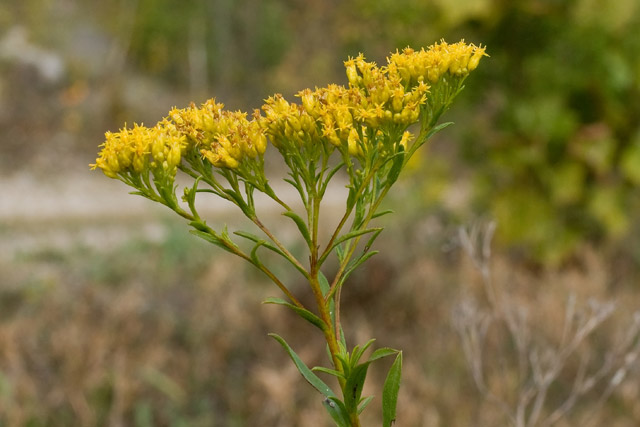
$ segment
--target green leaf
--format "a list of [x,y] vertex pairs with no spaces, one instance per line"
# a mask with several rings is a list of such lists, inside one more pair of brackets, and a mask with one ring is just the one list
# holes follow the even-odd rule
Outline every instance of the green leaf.
[[[330,285],[325,275],[320,271],[318,273],[318,280],[320,288],[322,292],[323,296],[327,297],[326,296],[330,290]],[[335,303],[332,297],[329,302],[329,309],[332,323],[335,328]]]
[[[302,275],[306,277],[307,272],[299,265],[295,261],[290,258],[276,246],[269,242],[259,237],[254,234],[246,232],[247,231],[238,230],[233,232],[236,236],[244,237],[246,239],[256,243],[258,247],[263,246],[271,251],[276,253],[285,259],[299,271]],[[252,249],[257,250],[257,248],[255,247]]]
[[372,228],[359,230],[355,230],[341,236],[336,240],[332,246],[331,251],[336,246],[348,240],[370,233],[379,233],[384,229],[380,227],[375,227],[377,228]]
[[283,213],[283,215],[289,217],[294,221],[298,228],[301,234],[309,246],[311,246],[311,239],[309,231],[307,226],[304,220],[298,215],[292,211],[288,211]]
[[318,195],[321,199],[324,195],[329,182],[336,173],[345,165],[344,162],[341,162],[333,168],[331,170],[327,175],[327,176],[321,186]]
[[335,356],[340,362],[342,366],[344,371],[345,377],[348,377],[350,374],[351,365],[350,367],[349,362],[348,354],[345,349],[341,348],[341,352],[340,354],[336,354]]
[[334,376],[338,378],[345,378],[344,374],[343,373],[333,369],[331,369],[324,367],[315,367],[311,369],[313,370],[311,371],[317,372],[321,372]]
[[298,183],[295,181],[289,178],[283,178],[283,180],[291,185],[296,188],[298,188]]
[[319,261],[320,265],[332,251],[342,243],[348,240],[353,239],[358,237],[370,233],[374,233],[376,236],[384,229],[380,227],[365,229],[356,230],[352,231],[341,236],[335,240],[330,249],[330,250],[326,251],[325,256],[320,259]]
[[371,193],[364,193],[356,200],[355,205],[355,212],[353,220],[353,224],[354,224],[353,228],[358,229],[361,225],[366,212],[366,204],[368,197]]
[[300,316],[321,330],[324,331],[327,325],[315,314],[308,310],[290,303],[280,298],[271,297],[262,302],[265,304],[275,304],[285,306],[293,310]]
[[374,396],[369,396],[365,398],[362,398],[358,406],[358,414],[361,414],[363,410],[367,407],[369,403],[373,400]]
[[398,351],[397,356],[391,367],[383,386],[382,409],[383,407],[383,427],[391,427],[396,417],[396,409],[400,383],[401,379],[402,361],[402,351]]
[[236,249],[240,249],[239,248],[231,239],[228,232],[227,226],[225,224],[222,231],[220,236],[220,240],[224,242],[227,246],[232,247]]
[[230,253],[236,254],[233,250],[224,243],[224,241],[217,236],[195,229],[189,231],[190,233],[203,239],[213,244]]
[[250,217],[251,212],[247,204],[244,200],[241,194],[232,189],[226,189],[222,191],[224,195],[225,194],[229,197],[224,197],[230,201],[237,205],[243,212],[246,216]]
[[351,413],[357,411],[357,407],[360,401],[363,388],[370,362],[365,362],[365,363],[355,366],[351,371],[346,381],[344,389],[344,402],[348,412]]
[[251,233],[240,230],[236,230],[233,234],[254,242],[259,245],[264,247],[288,259],[286,255],[278,248],[274,245],[267,241]]
[[375,338],[374,338],[372,339],[371,339],[361,348],[358,346],[355,347],[352,353],[351,360],[351,364],[353,365],[357,364],[366,350],[375,342]]
[[400,151],[393,156],[392,162],[393,162],[390,170],[389,171],[385,185],[388,186],[392,185],[397,179],[404,165],[404,159],[405,155],[404,150],[402,146],[400,146]]
[[343,346],[340,348],[342,348],[346,349],[347,347],[346,338],[342,327],[340,324],[340,330],[339,345]]
[[384,216],[385,215],[389,214],[394,213],[394,211],[390,209],[380,212],[376,212],[378,213],[373,214],[371,218],[373,219]]
[[351,427],[351,423],[349,419],[348,413],[345,406],[342,401],[335,397],[329,397],[323,401],[323,405],[332,418],[336,423],[337,427]]
[[338,245],[335,249],[337,258],[338,258],[338,262],[341,264],[343,262],[345,254],[345,252],[343,248],[339,246]]
[[330,286],[326,277],[320,270],[318,273],[318,280],[323,296],[326,296],[327,292],[329,292],[330,288]]
[[252,261],[254,265],[258,267],[262,265],[261,261],[259,259],[257,254],[257,250],[267,242],[264,241],[260,241],[255,244],[250,254],[251,261]]
[[[293,180],[295,179],[284,178],[283,180],[291,185],[297,190],[301,200],[302,200],[303,204],[307,205],[307,200],[308,198],[304,189],[297,179]],[[295,176],[290,173],[291,177]]]
[[386,348],[381,348],[374,351],[367,361],[371,362],[386,357],[393,354],[397,354],[398,352],[399,351],[391,348],[385,347]]
[[208,226],[207,228],[206,224],[201,221],[192,221],[188,223],[190,226],[199,231],[206,232],[208,231]]
[[429,131],[426,138],[425,137],[425,141],[435,134],[436,133],[444,129],[449,126],[454,124],[454,122],[445,122],[434,127]]
[[369,239],[364,248],[364,251],[365,253],[369,251],[374,242],[381,233],[383,230],[383,228],[380,228],[380,229],[373,233],[373,234]]
[[303,377],[317,390],[326,397],[330,398],[332,397],[336,397],[335,393],[318,377],[312,372],[286,342],[283,338],[276,334],[270,333],[269,335],[279,342],[287,352]]
[[356,190],[355,186],[351,185],[347,186],[349,190],[346,206],[347,206],[347,210],[351,209],[354,205],[356,200],[355,196],[356,194]]
[[341,278],[341,282],[344,282],[351,273],[359,266],[367,260],[378,253],[380,251],[374,251],[364,252],[361,256],[354,260],[352,260]]

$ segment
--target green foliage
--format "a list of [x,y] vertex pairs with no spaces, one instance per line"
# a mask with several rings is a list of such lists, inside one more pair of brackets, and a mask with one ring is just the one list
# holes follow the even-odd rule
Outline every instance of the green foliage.
[[[491,120],[497,128],[494,136],[489,138],[470,132],[463,148],[468,163],[476,173],[476,204],[481,211],[489,210],[498,222],[498,237],[504,244],[519,246],[539,261],[554,264],[563,260],[584,241],[615,240],[628,231],[630,215],[638,189],[638,172],[640,165],[637,138],[640,120],[640,63],[637,38],[630,36],[640,21],[640,7],[634,7],[631,2],[621,1],[617,8],[627,12],[599,14],[589,7],[590,1],[573,1],[564,7],[547,4],[547,9],[535,10],[521,4],[495,5],[496,13],[502,18],[493,24],[491,63],[487,68],[488,78],[502,97]],[[478,138],[488,142],[478,147]]]
[[390,427],[395,420],[396,414],[396,407],[401,377],[402,363],[402,352],[398,352],[395,361],[393,363],[383,387],[383,427]]
[[[247,84],[248,79],[280,63],[291,42],[285,6],[278,0],[267,0],[255,4],[246,0],[238,2],[227,0],[210,1],[194,0],[176,2],[169,0],[142,0],[123,9],[119,3],[102,5],[105,14],[113,15],[115,19],[106,21],[103,25],[112,26],[111,30],[120,37],[129,37],[123,43],[129,45],[129,60],[145,72],[178,86],[183,86],[190,81],[192,72],[201,70],[192,70],[194,55],[200,55],[205,61],[205,72],[214,80],[240,87]],[[242,76],[243,69],[253,69],[252,76]],[[123,21],[126,21],[129,31],[123,31]]]
[[[633,223],[631,219],[639,212],[638,187],[640,179],[640,39],[636,35],[640,22],[640,3],[634,0],[622,0],[612,4],[598,0],[492,2],[467,0],[422,2],[413,0],[370,2],[356,0],[343,6],[360,31],[349,32],[344,40],[345,46],[376,45],[411,43],[439,34],[454,34],[487,41],[491,58],[475,78],[486,83],[473,85],[464,98],[476,106],[484,102],[483,108],[463,109],[458,105],[455,122],[468,124],[455,139],[459,142],[457,154],[448,149],[442,156],[454,171],[441,179],[441,185],[452,184],[461,171],[469,172],[472,179],[471,203],[463,203],[456,212],[468,220],[470,214],[493,217],[498,221],[497,241],[507,247],[517,248],[530,259],[552,265],[562,262],[584,243],[617,243]],[[423,197],[441,199],[443,191],[434,191],[433,164],[439,161],[433,157],[424,161]],[[371,21],[382,29],[360,37]]]

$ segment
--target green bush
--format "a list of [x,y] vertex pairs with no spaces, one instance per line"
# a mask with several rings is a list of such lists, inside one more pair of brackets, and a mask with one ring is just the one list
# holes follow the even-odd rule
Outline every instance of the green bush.
[[581,0],[556,5],[552,2],[538,2],[538,8],[526,7],[523,2],[503,6],[487,40],[492,49],[486,78],[494,93],[488,103],[490,127],[469,133],[463,144],[464,160],[475,170],[475,206],[481,211],[489,211],[499,222],[499,238],[504,243],[521,247],[538,261],[554,264],[566,258],[582,242],[612,241],[622,237],[629,228],[633,212],[638,212],[638,187],[640,180],[640,42],[631,35],[640,22],[640,8],[634,1],[621,1],[612,9],[600,9],[593,0]]

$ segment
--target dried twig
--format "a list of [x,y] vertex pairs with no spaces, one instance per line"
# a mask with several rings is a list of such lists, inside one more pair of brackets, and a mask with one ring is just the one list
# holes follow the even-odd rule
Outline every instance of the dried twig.
[[[532,327],[525,308],[496,287],[491,276],[490,261],[491,251],[490,246],[496,225],[492,222],[483,227],[475,226],[468,229],[460,229],[458,236],[460,245],[469,256],[481,275],[488,303],[484,309],[474,298],[465,298],[453,312],[453,324],[461,338],[463,351],[476,386],[488,401],[498,406],[512,425],[518,427],[551,426],[566,416],[587,393],[602,389],[583,424],[594,423],[605,402],[626,377],[630,370],[640,359],[640,311],[635,314],[631,325],[625,329],[625,334],[603,355],[598,355],[590,344],[594,334],[616,311],[616,305],[612,302],[599,302],[593,299],[589,300],[585,307],[580,308],[575,295],[570,295],[566,304],[560,340],[555,344],[545,343]],[[514,360],[514,367],[519,374],[515,397],[495,393],[486,383],[487,374],[492,367],[488,360]],[[549,391],[569,369],[570,363],[577,357],[579,361],[568,395],[559,403],[548,400]],[[504,330],[515,349],[511,351],[503,348],[490,348],[486,344],[486,338],[492,328]],[[588,361],[601,361],[595,366]],[[489,351],[502,353],[494,354]]]

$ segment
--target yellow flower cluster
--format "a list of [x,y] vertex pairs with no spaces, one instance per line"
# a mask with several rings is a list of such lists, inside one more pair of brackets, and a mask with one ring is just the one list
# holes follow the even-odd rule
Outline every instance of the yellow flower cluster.
[[169,113],[169,117],[176,125],[177,129],[187,136],[190,143],[197,148],[200,154],[216,167],[237,168],[244,159],[254,159],[266,151],[267,141],[264,131],[256,120],[248,121],[246,113],[237,111],[233,112],[223,110],[223,104],[218,104],[212,99],[206,102],[199,108],[192,104],[188,109],[174,109]]
[[[106,175],[116,178],[119,173],[140,173],[146,168],[173,173],[186,152],[199,155],[216,167],[237,169],[243,161],[254,159],[265,152],[268,136],[274,146],[284,153],[290,150],[322,144],[329,148],[338,147],[359,158],[381,144],[392,144],[392,148],[401,145],[406,148],[412,138],[405,132],[408,126],[418,121],[427,103],[433,84],[452,84],[449,80],[458,82],[478,66],[480,59],[485,55],[485,48],[462,42],[451,44],[442,41],[426,49],[415,51],[409,47],[391,55],[383,68],[366,61],[362,55],[346,60],[345,64],[349,87],[331,84],[325,88],[306,89],[296,94],[301,100],[301,105],[287,102],[280,94],[267,99],[261,110],[256,110],[251,120],[242,112],[223,111],[223,105],[210,100],[199,107],[192,105],[185,109],[173,109],[168,116],[152,128],[135,125],[132,129],[124,129],[117,133],[107,133],[100,156],[93,167],[102,169]],[[443,79],[448,74],[452,79]]]
[[287,101],[279,94],[277,94],[268,98],[262,108],[266,116],[262,116],[259,110],[254,111],[254,116],[266,132],[274,146],[280,149],[286,149],[287,143],[291,143],[297,146],[300,146],[305,143],[312,143],[318,138],[318,130],[315,118],[308,113],[303,107]]
[[131,129],[124,128],[116,133],[106,132],[106,140],[103,144],[103,148],[93,168],[100,168],[108,177],[117,178],[118,173],[125,172],[140,173],[149,168],[174,173],[187,146],[186,138],[178,132],[175,126],[169,121],[165,119],[152,128],[136,125]]
[[173,109],[167,117],[151,128],[137,125],[130,129],[125,128],[116,133],[107,132],[100,155],[92,167],[101,169],[108,177],[117,178],[119,173],[130,173],[139,174],[149,168],[155,172],[167,175],[175,175],[176,169],[187,151],[194,149],[216,167],[237,168],[244,159],[253,159],[265,152],[267,141],[264,131],[256,120],[247,120],[245,113],[225,111],[222,104],[216,103],[213,99],[206,102],[199,108],[193,105],[185,109]]
[[393,67],[377,67],[375,63],[364,61],[364,56],[360,55],[356,58],[352,58],[345,62],[350,87],[359,89],[363,96],[363,102],[355,108],[356,118],[363,120],[370,126],[376,128],[391,124],[407,126],[417,121],[420,113],[420,106],[425,103],[429,87],[426,83],[422,82],[410,88],[403,83],[400,76]]
[[423,49],[416,51],[408,47],[399,52],[392,54],[388,61],[389,74],[400,75],[404,84],[413,85],[425,82],[436,83],[447,72],[455,76],[466,76],[477,67],[481,58],[486,55],[484,46],[477,47],[473,44],[467,44],[462,41],[452,44],[442,41],[431,46],[427,50]]
[[[374,63],[365,61],[363,55],[344,61],[350,87],[331,85],[325,88],[307,89],[297,93],[303,105],[288,102],[280,95],[271,96],[263,107],[265,118],[256,115],[274,145],[281,149],[286,141],[292,142],[298,147],[305,143],[315,143],[325,141],[336,147],[346,146],[351,155],[361,157],[369,148],[369,144],[381,133],[403,129],[418,121],[422,106],[426,103],[431,84],[437,83],[445,72],[457,77],[464,77],[477,66],[479,61],[485,54],[485,49],[461,42],[450,45],[443,41],[425,50],[415,51],[409,47],[390,56],[387,66],[379,67]],[[399,144],[406,146],[410,140],[409,136],[404,134]]]
[[299,147],[306,143],[314,144],[320,141],[326,141],[332,146],[340,147],[344,141],[350,140],[353,150],[357,133],[354,124],[353,112],[355,107],[363,102],[362,94],[358,91],[333,84],[325,88],[317,88],[314,92],[307,88],[296,95],[301,98],[302,105],[287,102],[281,95],[276,95],[267,99],[263,109],[265,116],[261,117],[257,111],[256,115],[269,136],[272,142],[277,148],[282,149],[284,144],[292,142]]

